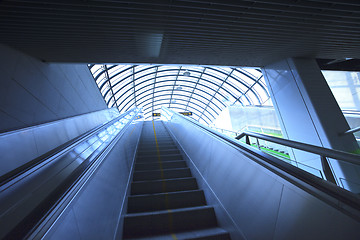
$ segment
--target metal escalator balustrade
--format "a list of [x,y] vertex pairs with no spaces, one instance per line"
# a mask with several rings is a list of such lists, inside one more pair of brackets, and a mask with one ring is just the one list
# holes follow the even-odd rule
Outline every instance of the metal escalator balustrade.
[[123,229],[123,239],[230,239],[229,234],[224,230],[218,227],[215,213],[213,207],[207,205],[203,191],[199,189],[196,181],[172,138],[161,121],[146,122],[144,124],[138,148],[128,202],[127,214],[125,215]]
[[360,166],[360,155],[349,153],[317,146],[276,137],[266,135],[249,131],[245,131],[236,137],[237,140],[244,139],[246,144],[255,146],[261,150],[263,145],[265,145],[269,142],[277,144],[286,147],[307,153],[306,157],[314,159],[320,163],[318,163],[320,170],[306,165],[299,162],[292,161],[290,158],[284,160],[306,171],[332,183],[343,188],[355,193],[360,193],[360,182],[344,183],[344,182],[348,181],[344,178],[338,177],[333,168],[330,162],[336,160],[349,164],[353,166]]
[[54,154],[50,154],[47,158],[41,159],[32,165],[25,168],[1,182],[0,188],[0,239],[41,238],[66,206],[71,199],[96,169],[103,160],[111,147],[135,118],[139,110],[134,109],[125,113],[103,125],[90,131],[74,141],[70,141],[68,145]]
[[210,204],[216,207],[217,218],[222,227],[228,231],[233,239],[340,239],[344,237],[356,240],[360,238],[360,198],[356,195],[277,158],[246,144],[215,131],[210,128],[200,124],[192,119],[181,115],[167,108],[163,108],[162,116],[166,118],[165,125],[184,153],[199,183],[202,187]]
[[[220,133],[209,127],[202,125],[190,118],[187,118],[165,107],[162,107],[162,116],[170,122],[175,116],[179,117],[228,143],[234,147],[258,157],[260,157],[270,164],[274,167],[282,170],[310,184],[323,189],[328,193],[345,201],[352,204],[356,208],[360,209],[359,200],[352,195],[338,189],[335,187],[342,187],[346,189],[343,185],[341,185],[334,179],[336,178],[328,162],[331,158],[355,165],[360,165],[360,155],[348,153],[336,150],[316,146],[312,145],[275,137],[249,131],[245,131],[239,135],[234,139]],[[264,152],[258,152],[256,148],[252,147],[252,143],[249,137],[254,137],[256,140],[256,147],[260,146],[258,139],[262,139],[285,146],[309,152],[318,155],[321,160],[322,168],[325,178],[320,174],[320,176],[315,174],[316,178],[314,178],[314,174],[296,166],[287,163]],[[317,179],[319,177],[337,186],[321,185],[322,182]],[[236,140],[245,138],[245,144]],[[310,174],[304,174],[303,170]],[[356,184],[359,189],[360,184]]]

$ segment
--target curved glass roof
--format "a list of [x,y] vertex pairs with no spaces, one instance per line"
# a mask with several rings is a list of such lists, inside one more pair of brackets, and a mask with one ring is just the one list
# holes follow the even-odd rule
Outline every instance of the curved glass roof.
[[160,112],[161,107],[165,106],[178,112],[192,112],[192,118],[202,123],[209,124],[216,119],[222,110],[228,106],[235,105],[240,105],[244,106],[253,105],[262,105],[270,99],[264,79],[260,70],[253,68],[222,67],[214,66],[198,66],[158,65],[154,64],[140,65],[118,64],[120,65],[104,64],[91,64],[89,67],[93,75],[97,85],[106,102],[109,107],[117,107],[120,112],[124,112],[134,107],[142,107],[145,119],[151,118],[152,113]]

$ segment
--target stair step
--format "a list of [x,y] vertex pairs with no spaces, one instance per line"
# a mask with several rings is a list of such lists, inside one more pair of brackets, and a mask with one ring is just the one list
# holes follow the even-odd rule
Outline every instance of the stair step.
[[[139,162],[154,162],[158,160],[158,155],[138,155],[136,160],[137,164]],[[182,155],[180,154],[171,154],[167,155],[163,154],[160,154],[160,157],[161,161],[179,160],[182,160]]]
[[[137,164],[140,163],[138,164],[144,163],[148,163],[159,162],[159,158],[156,156],[152,157],[154,158],[147,158],[141,159],[137,159],[135,163]],[[160,160],[162,163],[166,162],[179,161],[183,160],[182,156],[181,155],[177,158],[168,158],[160,156]]]
[[[173,149],[164,149],[160,150],[160,154],[180,154],[180,153],[179,149],[175,148]],[[157,149],[155,148],[156,149],[152,149],[148,151],[140,151],[142,150],[138,149],[138,155],[141,154],[149,154],[156,155],[157,153]]]
[[[156,144],[154,145],[148,145],[140,146],[139,144],[138,150],[139,152],[156,151],[157,151],[157,147]],[[158,147],[160,151],[167,150],[178,150],[177,146],[175,145],[158,145]]]
[[208,229],[203,229],[191,231],[162,235],[151,236],[136,238],[124,238],[124,240],[128,239],[139,240],[172,240],[176,239],[181,240],[230,240],[230,236],[229,236],[228,232],[221,228],[212,228]]
[[166,234],[184,231],[190,231],[198,229],[202,229],[216,227],[217,223],[213,207],[209,206],[203,206],[199,207],[185,208],[143,213],[136,213],[126,214],[124,220],[124,229],[123,236],[124,238],[149,236],[153,235]]
[[[136,163],[135,166],[135,171],[155,170],[159,170],[160,169],[160,165],[158,161],[154,162],[144,163]],[[186,168],[187,166],[187,165],[186,161],[182,160],[180,161],[170,161],[162,162],[161,166],[162,166],[163,169],[182,168]]]
[[160,170],[140,171],[135,171],[133,177],[133,181],[140,181],[153,180],[166,179],[183,178],[192,177],[191,172],[189,168],[180,168],[176,169],[166,169]]
[[[175,145],[175,144],[172,139],[160,139],[162,140],[158,140],[157,143],[159,146],[162,145]],[[152,145],[156,146],[156,143],[155,138],[154,140],[144,141],[140,141],[139,146],[149,146],[147,145],[154,146]]]
[[146,181],[142,181],[132,182],[131,187],[131,195],[150,194],[155,193],[174,192],[178,191],[195,190],[199,187],[198,186],[195,178],[182,178],[178,179],[170,179],[160,180]]
[[127,212],[132,213],[145,212],[162,210],[169,209],[175,209],[182,208],[199,206],[206,205],[206,201],[202,190],[192,190],[190,191],[184,191],[178,192],[164,193],[145,195],[137,195],[128,197],[128,207]]

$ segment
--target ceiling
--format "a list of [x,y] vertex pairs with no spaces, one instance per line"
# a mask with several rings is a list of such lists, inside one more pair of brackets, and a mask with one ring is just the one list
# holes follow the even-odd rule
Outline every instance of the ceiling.
[[271,105],[270,97],[261,70],[253,68],[220,67],[212,66],[189,66],[148,64],[136,65],[122,64],[118,65],[110,64],[93,64],[88,67],[92,73],[101,93],[109,107],[117,107],[121,113],[125,112],[134,107],[140,107],[146,119],[151,118],[153,113],[159,113],[162,106],[170,108],[178,112],[190,112],[192,118],[202,123],[209,125],[215,120],[222,110],[229,106],[236,105],[244,106],[253,105]]
[[44,61],[53,62],[114,63],[198,64],[205,65],[240,66],[262,66],[289,57],[305,57],[325,59],[325,66],[355,58],[360,58],[360,2],[345,0],[340,1],[310,0],[275,0],[241,1],[215,0],[211,1],[161,0],[144,1],[140,0],[129,1],[101,0],[94,1],[88,0],[2,0],[0,4],[0,42],[20,50]]

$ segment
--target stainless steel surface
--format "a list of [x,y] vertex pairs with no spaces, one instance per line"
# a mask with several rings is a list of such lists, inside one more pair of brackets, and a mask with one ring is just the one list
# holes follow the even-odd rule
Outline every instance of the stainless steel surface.
[[2,227],[0,230],[0,238],[5,236],[13,238],[23,238],[26,233],[40,221],[39,217],[48,216],[51,206],[61,199],[64,199],[64,193],[69,194],[71,188],[76,180],[83,176],[84,170],[92,167],[103,160],[98,157],[109,149],[109,144],[113,144],[122,135],[126,128],[136,117],[139,110],[135,109],[123,114],[84,137],[53,156],[43,160],[38,164],[7,181],[0,186],[0,224]]
[[[194,170],[202,177],[201,184],[208,185],[213,197],[211,204],[217,205],[217,214],[220,225],[233,234],[238,231],[237,236],[243,235],[245,239],[340,239],[345,236],[349,239],[360,239],[359,229],[360,225],[360,198],[354,194],[349,193],[357,204],[357,209],[352,207],[345,201],[327,194],[325,186],[329,187],[328,183],[315,177],[310,182],[317,182],[325,188],[322,189],[314,186],[280,169],[275,170],[262,161],[259,151],[255,149],[253,155],[244,151],[226,141],[219,135],[212,134],[203,127],[192,124],[190,120],[176,114],[171,114],[167,126],[171,131],[194,166]],[[332,186],[334,191],[347,195],[345,190]],[[309,174],[304,174],[310,178]]]
[[130,174],[143,122],[141,121],[130,125],[128,129],[119,141],[110,152],[103,163],[88,182],[65,210],[53,226],[45,236],[44,239],[120,239],[115,236],[122,236],[122,227],[123,215],[126,211],[126,204],[125,198],[127,194]]
[[358,165],[360,165],[360,155],[348,153],[346,152],[330,149],[316,146],[304,143],[294,141],[286,139],[274,137],[267,135],[262,134],[253,132],[246,131],[237,136],[236,139],[240,139],[245,136],[251,136],[256,138],[265,140],[283,145],[312,153],[318,154],[318,155],[336,159],[342,161],[353,164]]
[[48,123],[0,134],[0,153],[1,157],[0,162],[0,176],[1,176],[23,165],[34,159],[59,146],[112,119],[113,119],[120,114],[114,109],[107,109],[98,111]]
[[344,134],[349,134],[354,133],[360,131],[360,127],[356,127],[356,128],[351,129],[343,133]]

